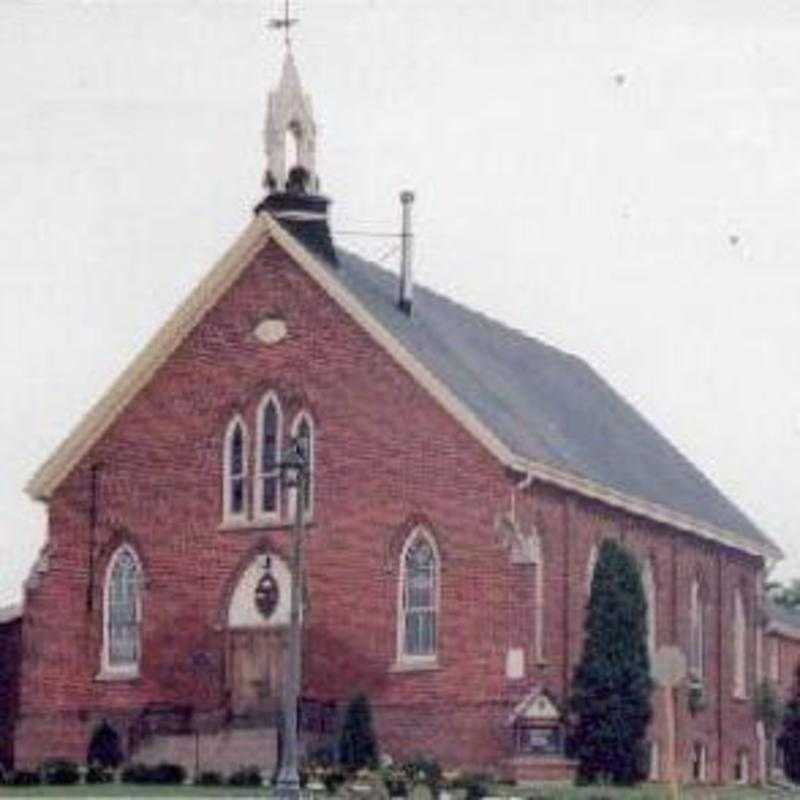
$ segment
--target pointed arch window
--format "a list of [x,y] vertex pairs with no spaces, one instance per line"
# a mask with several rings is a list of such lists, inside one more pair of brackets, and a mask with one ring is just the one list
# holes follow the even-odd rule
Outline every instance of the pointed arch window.
[[[308,464],[308,479],[305,486],[302,499],[304,516],[309,520],[313,515],[314,508],[315,458],[314,423],[312,418],[308,412],[301,412],[295,419],[292,426],[292,436],[297,442],[303,452]],[[292,517],[295,512],[296,490],[293,490],[290,507]]]
[[593,544],[587,560],[585,578],[585,591],[587,598],[591,595],[592,584],[596,565],[598,558],[598,548],[597,544]]
[[118,674],[126,676],[138,673],[140,654],[141,599],[140,594],[142,571],[138,557],[131,547],[123,544],[111,558],[107,569],[104,590],[104,610],[103,647],[101,672],[112,676]]
[[653,659],[656,651],[657,635],[656,624],[657,626],[657,598],[653,559],[648,557],[643,564],[642,573],[642,584],[647,608],[646,609],[647,635],[648,652],[652,666]]
[[692,584],[690,595],[690,633],[689,666],[692,675],[698,679],[704,677],[705,661],[705,603],[703,589],[699,579],[695,579]]
[[258,408],[257,417],[257,450],[254,493],[255,505],[254,516],[262,520],[277,520],[280,516],[280,482],[279,465],[280,459],[282,415],[280,405],[275,393],[269,393],[263,399]]
[[434,540],[424,529],[417,529],[408,539],[401,556],[400,594],[398,636],[398,660],[408,662],[435,661],[437,652],[439,574],[439,557]]
[[734,658],[733,671],[734,682],[733,691],[734,697],[741,699],[746,698],[746,675],[747,669],[746,646],[747,621],[742,589],[738,587],[734,590],[733,637],[733,654]]
[[238,415],[230,423],[225,437],[224,448],[223,512],[225,519],[240,520],[246,518],[246,492],[248,461],[248,436],[243,420]]

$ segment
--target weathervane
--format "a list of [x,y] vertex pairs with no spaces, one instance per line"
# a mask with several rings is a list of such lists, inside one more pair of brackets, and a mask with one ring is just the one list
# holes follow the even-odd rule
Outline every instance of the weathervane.
[[284,14],[282,18],[272,18],[269,22],[269,27],[273,29],[285,31],[284,38],[285,45],[287,49],[291,49],[291,45],[290,30],[292,26],[298,23],[298,19],[290,17],[290,0],[284,0]]

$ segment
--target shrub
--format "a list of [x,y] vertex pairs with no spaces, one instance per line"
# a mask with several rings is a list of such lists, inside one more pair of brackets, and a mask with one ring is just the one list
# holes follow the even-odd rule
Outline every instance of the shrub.
[[236,771],[229,777],[228,782],[229,786],[252,787],[260,787],[262,784],[260,769],[255,766],[247,766]]
[[105,767],[96,765],[92,765],[88,767],[85,778],[85,782],[90,785],[113,783],[114,778],[113,771]]
[[795,678],[795,686],[792,696],[784,709],[782,730],[778,742],[784,753],[784,767],[787,777],[794,782],[800,781],[800,665],[798,665]]
[[378,747],[372,724],[372,715],[368,698],[362,694],[358,694],[352,700],[347,709],[339,744],[339,752],[340,762],[346,770],[354,772],[364,768],[374,769],[377,765]]
[[650,696],[652,689],[647,641],[647,616],[646,601],[637,563],[625,548],[616,542],[607,539],[600,547],[587,609],[583,653],[575,672],[569,706],[577,720],[570,740],[570,749],[578,761],[577,779],[579,783],[610,782],[617,785],[630,785],[645,778],[646,751],[645,736],[652,713]]
[[77,764],[68,760],[58,759],[52,759],[43,763],[40,768],[40,776],[43,783],[49,785],[73,785],[79,783],[80,779],[80,772]]
[[442,769],[439,763],[434,759],[427,758],[420,755],[403,764],[401,768],[407,779],[410,784],[421,781],[427,784],[431,789],[434,795],[438,795],[442,782]]
[[8,781],[8,785],[13,786],[36,786],[40,785],[41,781],[39,774],[36,772],[24,770],[17,770],[12,772]]
[[466,800],[480,800],[488,795],[489,791],[489,786],[492,781],[492,777],[482,773],[467,773],[454,780],[451,784],[452,788],[457,789],[464,789],[466,792]]
[[223,780],[221,774],[215,771],[207,771],[200,773],[195,782],[199,786],[219,786],[223,784]]
[[344,773],[340,770],[332,769],[323,774],[322,780],[327,792],[332,795],[337,793],[337,792],[345,782],[346,778]]
[[104,767],[116,768],[122,763],[123,759],[119,736],[115,729],[104,719],[94,730],[88,748],[86,761],[89,766],[96,765]]
[[150,783],[161,785],[179,785],[184,783],[186,778],[186,771],[184,767],[173,763],[163,762],[149,769],[150,775]]
[[150,783],[150,768],[143,764],[137,763],[131,763],[124,768],[120,778],[122,783],[145,784]]

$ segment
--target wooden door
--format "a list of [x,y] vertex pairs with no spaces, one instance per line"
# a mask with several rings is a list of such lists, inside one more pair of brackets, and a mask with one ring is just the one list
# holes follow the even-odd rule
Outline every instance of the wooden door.
[[282,679],[285,661],[285,634],[283,630],[269,629],[254,629],[250,630],[230,630],[229,635],[229,680],[231,695],[231,709],[234,715],[240,717],[263,717],[274,713],[280,708]]

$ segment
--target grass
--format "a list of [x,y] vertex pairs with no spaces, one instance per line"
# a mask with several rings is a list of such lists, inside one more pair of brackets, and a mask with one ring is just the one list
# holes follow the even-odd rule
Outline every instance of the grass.
[[[266,797],[268,790],[263,788],[172,786],[161,786],[122,784],[103,784],[94,786],[79,786],[0,787],[0,797],[93,798],[237,798]],[[494,796],[526,798],[533,800],[669,800],[670,794],[667,786],[649,785],[628,789],[619,789],[599,786],[589,787],[576,787],[570,784],[543,783],[535,785],[517,786],[500,785],[493,788],[492,792]],[[712,787],[690,787],[680,791],[681,800],[768,800],[772,798],[798,797],[798,793],[774,790],[763,790],[753,787],[718,788]]]

